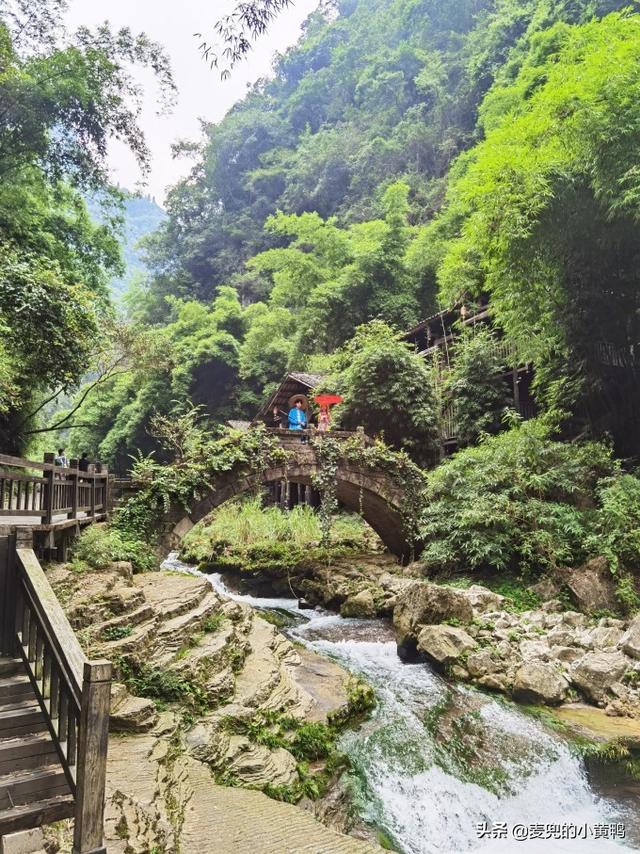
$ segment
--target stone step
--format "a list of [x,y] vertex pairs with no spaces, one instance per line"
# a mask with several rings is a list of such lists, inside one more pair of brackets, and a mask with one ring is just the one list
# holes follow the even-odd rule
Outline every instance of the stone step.
[[141,661],[146,660],[155,644],[157,632],[157,617],[135,626],[131,634],[125,637],[112,641],[106,641],[96,645],[93,651],[95,656],[101,656],[111,660],[120,656],[126,656],[130,655]]
[[251,650],[237,676],[233,704],[238,707],[259,708],[278,710],[312,705],[310,699],[300,688],[293,679],[291,669],[300,661],[294,648],[271,624],[259,619],[254,619],[249,637]]
[[104,638],[109,629],[115,628],[134,627],[153,619],[154,615],[153,607],[146,603],[130,612],[126,613],[112,619],[108,620],[100,625],[97,632],[99,638]]
[[163,622],[170,620],[192,610],[196,609],[205,596],[213,592],[209,581],[203,577],[187,575],[183,573],[175,574],[163,572],[140,574],[134,578],[134,584],[143,591],[145,599],[153,608]]
[[158,718],[156,707],[151,699],[128,695],[111,710],[109,726],[111,732],[146,732],[154,726]]
[[71,818],[75,811],[75,802],[73,797],[70,793],[53,796],[22,805],[17,805],[0,811],[0,836],[4,836],[20,831],[38,827],[67,818]]
[[0,840],[0,854],[41,854],[45,854],[44,847],[44,837],[42,829],[38,827],[30,830],[21,831],[3,836]]

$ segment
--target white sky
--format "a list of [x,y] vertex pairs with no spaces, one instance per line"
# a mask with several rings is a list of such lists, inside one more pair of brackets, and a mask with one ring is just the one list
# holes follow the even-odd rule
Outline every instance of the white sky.
[[[209,34],[213,42],[213,23],[235,6],[232,0],[110,0],[70,0],[66,23],[71,31],[80,25],[94,26],[107,20],[115,27],[128,26],[135,32],[144,31],[151,38],[163,44],[170,56],[178,91],[177,103],[170,115],[157,116],[157,91],[146,77],[145,98],[141,123],[152,153],[152,166],[146,190],[162,205],[166,189],[189,172],[190,160],[171,158],[171,144],[178,139],[200,139],[199,118],[218,122],[233,104],[245,94],[248,84],[270,74],[273,56],[296,42],[300,34],[302,22],[318,4],[318,0],[298,0],[274,22],[266,36],[259,40],[247,59],[233,70],[229,79],[221,82],[219,71],[211,70],[199,51],[199,41],[193,33]],[[110,162],[114,180],[129,190],[139,186],[140,174],[133,159],[124,146],[114,144],[110,152]]]

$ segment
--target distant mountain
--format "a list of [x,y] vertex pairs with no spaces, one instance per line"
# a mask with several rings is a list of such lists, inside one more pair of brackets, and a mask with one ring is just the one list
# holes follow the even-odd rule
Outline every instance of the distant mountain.
[[[121,243],[123,256],[126,266],[125,274],[121,277],[112,279],[110,285],[113,298],[117,303],[126,290],[129,284],[136,274],[146,272],[147,269],[138,246],[140,240],[157,229],[167,217],[165,211],[158,205],[152,196],[131,196],[124,202],[124,221],[123,238]],[[92,198],[86,198],[86,203],[92,218],[99,222],[102,218],[99,202]]]
[[125,275],[121,278],[115,278],[110,282],[113,296],[116,302],[126,290],[132,278],[138,273],[144,273],[147,269],[140,251],[137,247],[140,240],[157,229],[166,218],[166,213],[151,196],[139,196],[129,198],[125,203],[124,215],[125,219],[122,248],[126,269]]

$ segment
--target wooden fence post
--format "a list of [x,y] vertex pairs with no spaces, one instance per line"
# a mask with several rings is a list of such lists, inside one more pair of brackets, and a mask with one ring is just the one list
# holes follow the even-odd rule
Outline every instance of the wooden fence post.
[[79,487],[79,478],[78,469],[79,459],[71,459],[69,463],[70,469],[76,473],[70,475],[72,480],[71,501],[71,511],[68,518],[77,519],[78,509]]
[[107,854],[103,841],[106,771],[112,667],[109,661],[85,662],[78,741],[77,783],[73,854]]
[[2,622],[0,628],[1,654],[9,656],[15,655],[15,643],[16,599],[17,595],[16,582],[16,536],[15,532],[0,534],[0,595],[1,609],[0,614]]
[[96,510],[96,474],[94,473],[91,477],[90,502],[90,516],[95,518]]
[[[45,480],[44,487],[44,499],[43,506],[44,516],[43,520],[44,524],[52,524],[54,501],[54,469],[42,471]],[[44,463],[53,465],[55,457],[54,453],[44,453]]]

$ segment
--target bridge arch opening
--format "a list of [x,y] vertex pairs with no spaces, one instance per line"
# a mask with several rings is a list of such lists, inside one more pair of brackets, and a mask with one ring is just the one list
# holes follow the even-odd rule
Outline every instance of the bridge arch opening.
[[[401,509],[402,497],[400,489],[387,474],[364,471],[352,465],[340,464],[336,476],[336,498],[346,509],[361,516],[364,520],[378,535],[388,550],[402,560],[407,561],[414,551],[405,534]],[[237,474],[230,472],[221,478],[213,489],[191,508],[190,512],[172,513],[168,546],[174,548],[191,528],[217,508],[228,501],[246,494],[256,493],[264,486],[283,480],[310,487],[318,470],[317,462],[311,461],[273,468],[259,473]]]

